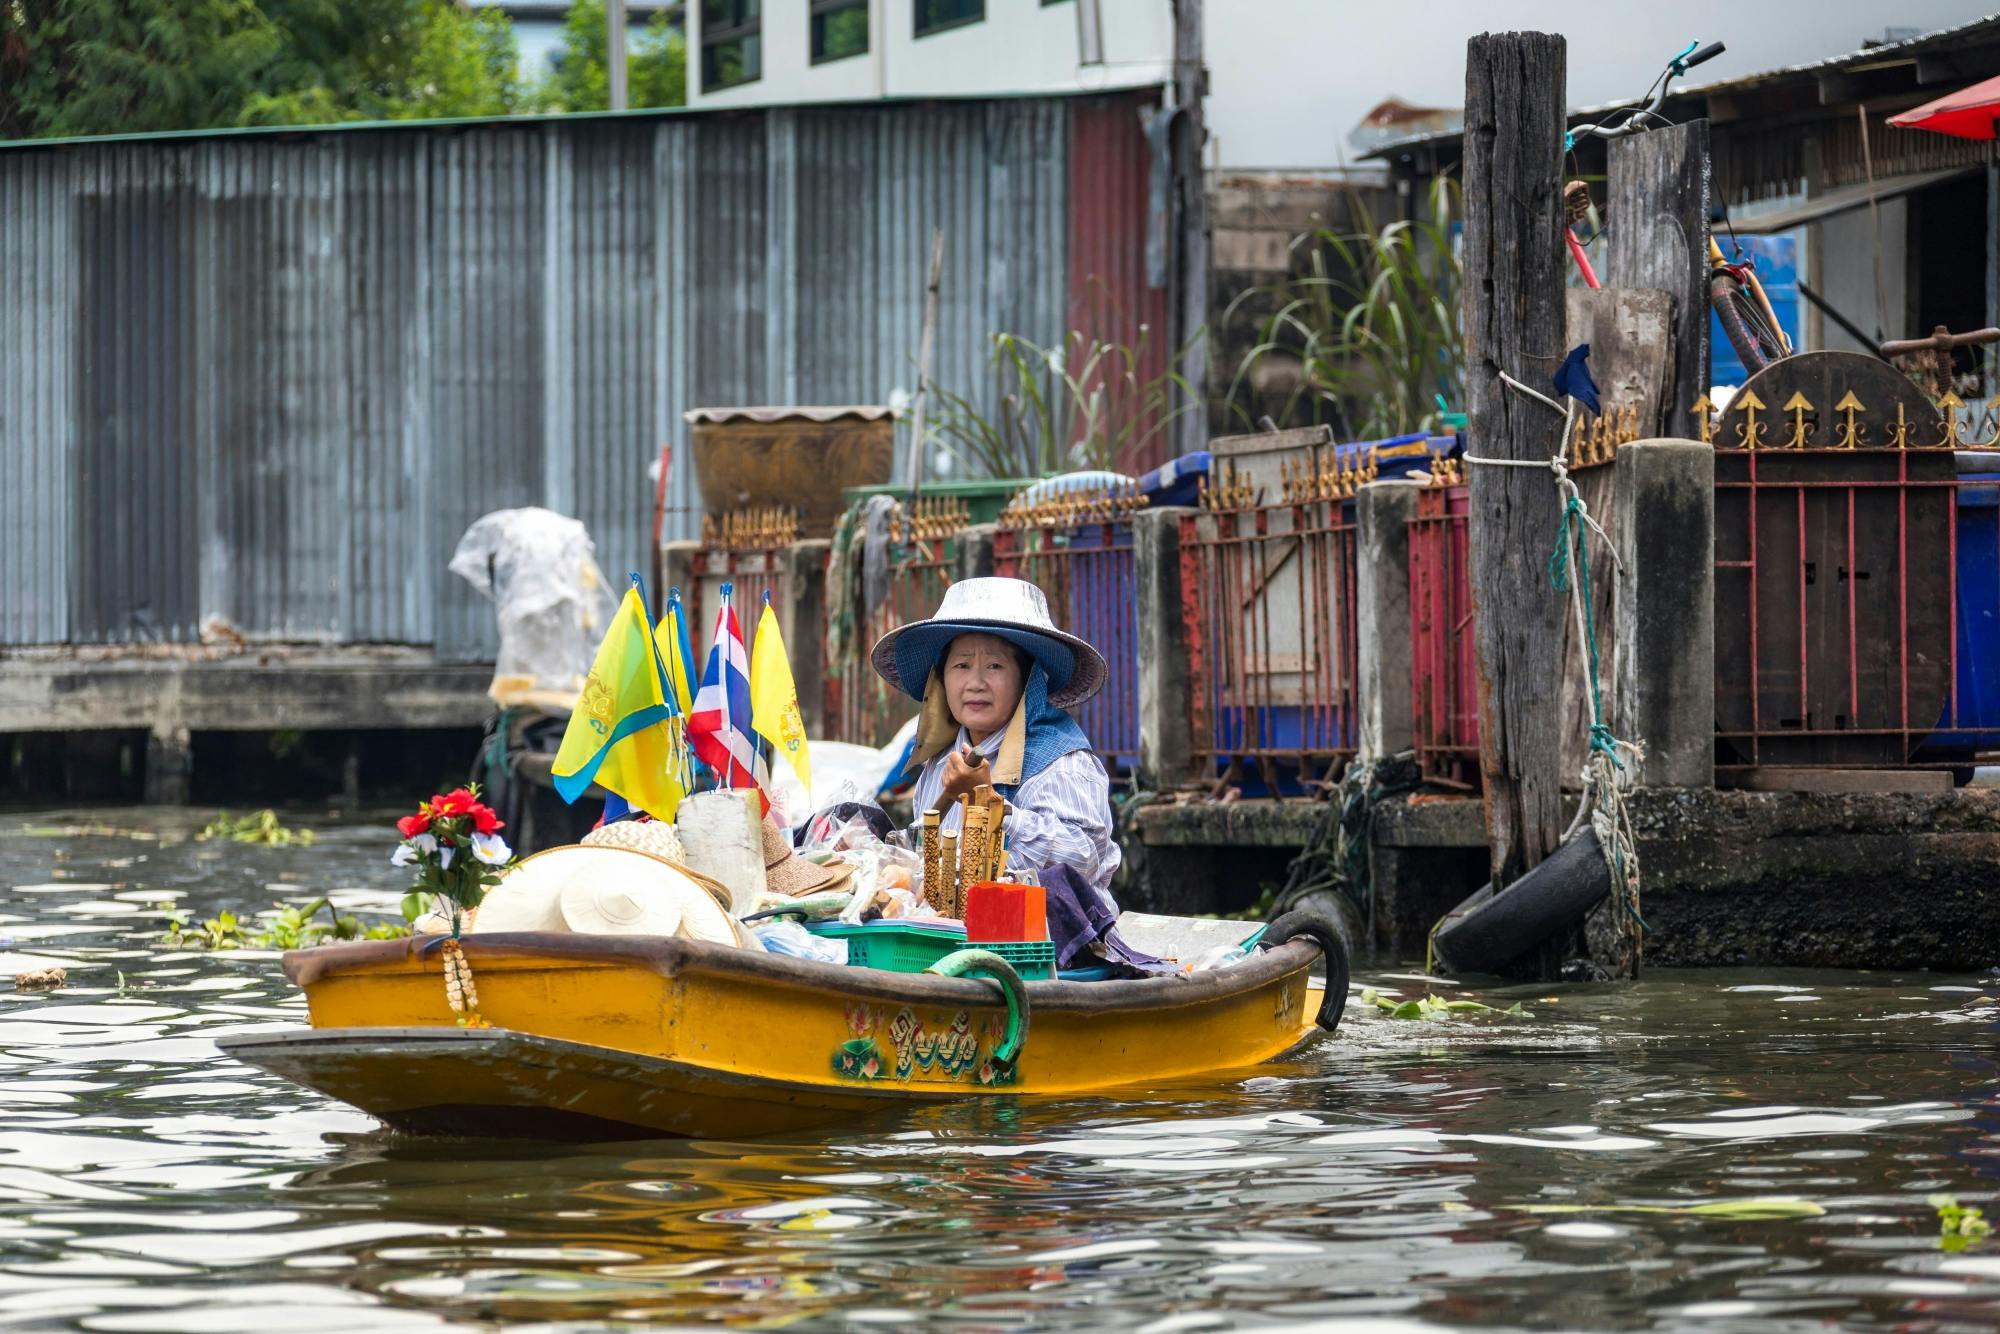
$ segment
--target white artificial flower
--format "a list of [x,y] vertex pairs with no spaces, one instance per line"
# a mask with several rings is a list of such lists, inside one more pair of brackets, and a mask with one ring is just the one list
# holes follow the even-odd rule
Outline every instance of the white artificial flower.
[[439,845],[435,836],[428,833],[423,833],[409,840],[409,844],[416,852],[426,855],[434,854],[438,851]]
[[445,846],[439,850],[439,863],[440,869],[448,870],[454,858],[456,849],[450,846]]
[[475,857],[484,864],[495,866],[504,865],[511,857],[511,851],[500,835],[474,833],[471,838],[471,844]]
[[909,410],[913,403],[913,395],[907,390],[899,387],[892,389],[888,397],[887,406],[894,412],[900,414]]
[[391,859],[392,866],[405,867],[415,864],[418,859],[416,851],[409,844],[405,843],[399,845],[392,854]]

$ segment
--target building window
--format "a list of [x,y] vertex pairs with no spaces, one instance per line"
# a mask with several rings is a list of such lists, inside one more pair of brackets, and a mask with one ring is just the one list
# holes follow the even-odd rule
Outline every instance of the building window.
[[915,0],[914,11],[915,20],[914,35],[918,38],[937,32],[982,21],[985,16],[985,0]]
[[701,0],[701,79],[704,92],[721,89],[757,80],[761,75],[761,0]]
[[868,0],[811,0],[810,25],[810,60],[816,64],[867,53],[869,47],[869,31]]

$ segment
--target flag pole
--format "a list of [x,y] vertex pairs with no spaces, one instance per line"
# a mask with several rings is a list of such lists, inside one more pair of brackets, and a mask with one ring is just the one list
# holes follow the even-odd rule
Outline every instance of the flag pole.
[[[734,789],[734,750],[727,744],[727,737],[735,730],[730,696],[726,645],[722,643],[722,634],[718,632],[716,649],[720,656],[718,683],[724,718],[724,749],[726,756],[726,787]],[[733,616],[733,581],[721,586],[721,603],[719,631],[726,630],[728,619]]]

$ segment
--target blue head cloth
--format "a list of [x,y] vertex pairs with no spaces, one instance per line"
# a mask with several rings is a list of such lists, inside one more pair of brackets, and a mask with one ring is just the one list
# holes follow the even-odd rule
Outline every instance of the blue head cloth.
[[1590,347],[1588,343],[1572,348],[1552,378],[1557,393],[1576,399],[1594,415],[1601,415],[1599,392],[1587,364]]
[[[1030,672],[1024,688],[1023,707],[1026,712],[1026,731],[1021,772],[1022,783],[1038,774],[1060,757],[1073,751],[1091,749],[1088,737],[1069,714],[1048,702],[1049,679],[1038,661]],[[1010,798],[1018,790],[1019,784],[996,784],[996,789]]]

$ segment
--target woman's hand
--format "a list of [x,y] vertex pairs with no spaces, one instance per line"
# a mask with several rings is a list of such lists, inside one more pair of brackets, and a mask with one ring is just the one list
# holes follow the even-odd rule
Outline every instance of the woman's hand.
[[943,811],[963,796],[972,796],[978,787],[991,784],[991,772],[985,757],[968,748],[962,751],[954,749],[948,757],[942,778],[942,788],[934,809]]

